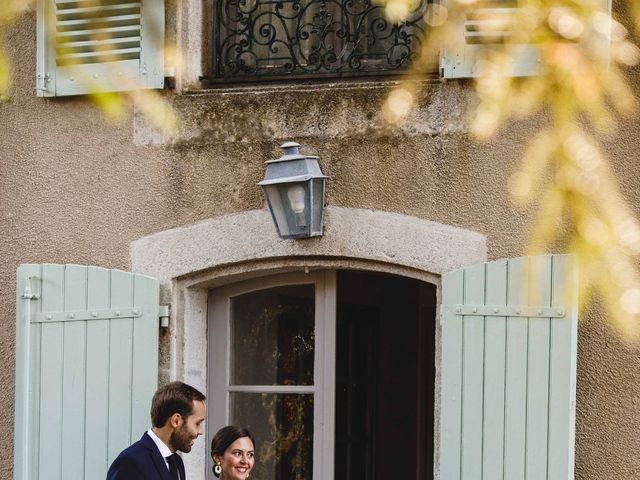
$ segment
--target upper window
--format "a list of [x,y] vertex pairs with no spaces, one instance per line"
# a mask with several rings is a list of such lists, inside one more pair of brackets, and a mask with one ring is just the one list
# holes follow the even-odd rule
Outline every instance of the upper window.
[[214,73],[209,79],[245,78],[250,79],[265,77],[317,75],[347,76],[395,71],[407,67],[417,52],[425,28],[421,17],[429,0],[421,0],[412,14],[406,21],[398,25],[387,20],[384,15],[384,7],[369,0],[217,0],[215,8],[213,61]]

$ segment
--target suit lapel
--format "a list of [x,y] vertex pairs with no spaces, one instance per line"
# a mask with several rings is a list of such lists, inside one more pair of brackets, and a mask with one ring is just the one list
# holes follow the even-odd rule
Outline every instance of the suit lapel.
[[147,433],[145,432],[141,440],[141,441],[149,451],[150,456],[153,464],[159,475],[162,480],[173,480],[170,475],[165,461],[153,440],[149,437]]

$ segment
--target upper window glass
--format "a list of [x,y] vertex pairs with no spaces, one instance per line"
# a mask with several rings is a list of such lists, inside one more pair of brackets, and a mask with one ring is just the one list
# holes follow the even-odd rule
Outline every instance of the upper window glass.
[[429,0],[420,0],[407,20],[399,25],[385,19],[383,6],[368,0],[217,0],[214,13],[213,52],[214,77],[219,79],[314,75],[345,76],[390,72],[406,68],[417,53],[425,28],[422,15]]
[[315,294],[313,284],[277,287],[248,293],[231,299],[230,341],[233,346],[231,353],[230,380],[232,385],[314,385],[314,368]]

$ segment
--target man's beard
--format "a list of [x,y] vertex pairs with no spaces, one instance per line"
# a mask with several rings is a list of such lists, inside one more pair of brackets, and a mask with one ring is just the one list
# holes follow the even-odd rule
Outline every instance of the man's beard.
[[172,432],[170,440],[171,444],[174,448],[176,450],[186,453],[190,452],[191,448],[191,441],[193,440],[192,436],[188,433],[187,428],[183,425],[178,429]]

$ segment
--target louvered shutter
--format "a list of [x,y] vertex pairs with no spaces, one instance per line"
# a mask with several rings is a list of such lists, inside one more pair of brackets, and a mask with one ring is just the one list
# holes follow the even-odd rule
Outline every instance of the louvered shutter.
[[64,96],[106,91],[121,91],[145,88],[164,88],[164,0],[38,0],[37,69],[37,96]]
[[[455,24],[456,34],[455,41],[443,46],[441,51],[440,64],[442,77],[447,79],[460,78],[470,78],[476,76],[476,62],[483,50],[494,44],[503,42],[508,39],[514,27],[513,17],[517,10],[517,0],[495,0],[495,8],[477,8],[469,7],[462,18]],[[513,76],[531,76],[541,73],[542,64],[540,51],[537,44],[514,44],[510,46],[513,54]],[[611,0],[600,0],[602,11],[611,13]],[[454,0],[444,0],[445,5]]]
[[149,414],[151,399],[157,385],[158,365],[158,317],[159,285],[156,279],[121,271],[75,265],[29,264],[19,266],[17,273],[16,380],[15,447],[14,480],[93,480],[105,478],[108,466],[121,450],[140,437],[150,424]]
[[443,276],[441,429],[440,478],[449,480],[494,479],[570,480],[574,478],[575,394],[577,337],[577,298],[572,257],[567,255],[550,255],[496,261],[460,269]]

